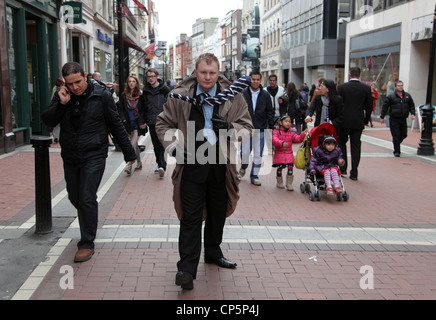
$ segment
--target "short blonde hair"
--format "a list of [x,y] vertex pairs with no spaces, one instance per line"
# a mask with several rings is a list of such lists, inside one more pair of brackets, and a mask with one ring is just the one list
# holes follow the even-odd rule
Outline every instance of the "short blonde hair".
[[208,53],[204,53],[199,56],[196,62],[195,67],[197,69],[200,62],[204,61],[209,65],[215,62],[217,65],[219,69],[220,67],[219,61],[218,59],[214,54]]

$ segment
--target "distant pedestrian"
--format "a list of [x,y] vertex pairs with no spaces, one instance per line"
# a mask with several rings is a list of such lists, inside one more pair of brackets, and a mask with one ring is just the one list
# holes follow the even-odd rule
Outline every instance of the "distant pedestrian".
[[372,115],[375,111],[376,104],[378,99],[378,92],[376,88],[376,83],[372,82],[370,86],[371,87],[371,91],[372,95],[373,105],[372,112],[369,118],[369,120],[371,127],[375,127],[373,125],[372,119]]
[[155,158],[157,166],[155,173],[158,173],[161,178],[163,177],[166,170],[167,164],[165,158],[165,150],[160,141],[156,133],[156,118],[163,110],[163,106],[166,101],[168,94],[171,90],[159,77],[159,73],[155,68],[151,68],[146,71],[147,81],[143,88],[143,94],[145,103],[144,106],[144,119],[148,126],[149,131],[154,150]]
[[361,157],[361,137],[366,123],[368,123],[372,108],[373,107],[371,90],[368,85],[361,83],[360,78],[361,72],[360,68],[355,67],[351,68],[349,76],[350,78],[349,82],[339,85],[338,92],[344,101],[344,106],[341,118],[340,128],[338,134],[339,146],[344,156],[345,164],[341,168],[342,174],[346,175],[348,167],[347,149],[346,144],[350,139],[351,155],[351,163],[350,180],[358,180],[358,169]]
[[318,81],[318,86],[316,86],[312,93],[310,102],[313,102],[314,98],[318,95],[320,94],[320,90],[319,89],[323,82],[324,82],[325,78],[319,78]]
[[279,125],[273,130],[272,143],[274,147],[273,167],[277,168],[277,172],[276,176],[277,182],[277,188],[284,189],[285,187],[283,183],[283,177],[282,173],[283,169],[287,169],[286,180],[286,187],[288,191],[294,191],[292,185],[294,178],[293,174],[294,164],[294,158],[292,144],[295,143],[302,143],[308,130],[308,128],[299,135],[295,130],[291,128],[292,120],[288,114],[280,118]]
[[283,96],[286,92],[284,88],[278,85],[277,75],[273,74],[269,76],[269,86],[264,89],[265,90],[271,95],[272,106],[274,111],[274,117],[275,123],[277,122],[280,117],[280,107],[279,98]]
[[254,71],[250,74],[251,78],[251,85],[242,92],[248,105],[248,110],[255,129],[252,136],[249,140],[242,141],[241,146],[241,166],[238,177],[241,181],[244,176],[249,165],[250,154],[253,149],[252,171],[251,169],[250,177],[251,183],[256,186],[261,186],[261,182],[259,178],[259,174],[262,162],[262,158],[265,141],[265,130],[274,127],[274,111],[272,107],[271,97],[262,87],[261,82],[262,76],[259,71]]
[[[337,147],[337,143],[336,139],[332,136],[326,136],[323,140],[321,145],[314,148],[309,165],[309,172],[312,174],[316,174],[317,172],[323,175],[327,191],[327,195],[342,194],[343,190],[340,184],[340,177],[339,179],[340,171],[339,166],[343,165],[345,161],[342,156],[341,150]],[[335,192],[333,191],[332,182],[335,188]]]
[[401,144],[407,136],[407,132],[408,128],[407,123],[407,119],[410,113],[412,121],[415,120],[415,105],[412,96],[408,93],[404,91],[404,85],[402,81],[397,81],[395,84],[395,92],[389,95],[386,99],[383,105],[380,117],[381,119],[381,123],[384,123],[385,116],[389,113],[390,117],[390,130],[393,138],[394,154],[395,157],[400,157],[401,153]]
[[297,131],[301,132],[302,116],[302,112],[298,109],[297,108],[297,98],[298,100],[301,96],[301,95],[295,84],[292,82],[288,83],[287,88],[288,104],[287,114],[293,119],[295,123],[293,125],[296,129]]
[[66,86],[62,86],[56,94],[48,107],[42,114],[42,119],[46,125],[53,127],[60,123],[60,135],[61,155],[63,159],[66,185],[69,199],[77,210],[81,235],[74,261],[81,262],[89,260],[94,253],[94,241],[96,236],[98,221],[98,212],[97,191],[104,173],[106,161],[108,154],[108,134],[111,133],[117,141],[124,155],[124,161],[134,163],[137,157],[118,115],[115,103],[106,87],[95,82],[87,82],[87,75],[79,63],[69,62],[63,66],[62,73]]
[[[132,145],[136,152],[137,158],[137,165],[135,170],[142,170],[141,153],[138,143],[141,134],[141,130],[145,130],[146,126],[144,119],[144,100],[140,86],[139,80],[136,76],[130,75],[127,79],[124,91],[121,95],[118,105],[118,111],[122,122],[129,136]],[[131,175],[133,169],[131,163],[128,163],[124,170],[127,175]]]

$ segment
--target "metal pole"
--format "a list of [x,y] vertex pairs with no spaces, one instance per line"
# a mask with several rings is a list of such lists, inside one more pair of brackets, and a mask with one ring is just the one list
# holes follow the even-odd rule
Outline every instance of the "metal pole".
[[435,9],[433,23],[433,33],[431,45],[430,56],[430,60],[428,82],[427,90],[426,105],[417,111],[422,113],[422,126],[421,139],[419,143],[418,151],[418,155],[430,156],[435,154],[434,144],[433,141],[432,136],[433,116],[434,108],[432,105],[432,97],[433,81],[435,64],[436,42],[436,6]]
[[122,8],[124,4],[124,0],[118,0],[117,3],[117,9],[118,31],[118,51],[119,83],[119,96],[121,96],[122,92],[124,92],[125,75],[124,74],[124,49],[123,36],[124,38],[123,31],[123,23],[122,18],[123,20]]
[[44,234],[52,232],[52,216],[51,193],[50,171],[49,156],[49,148],[52,141],[52,137],[38,136],[32,136],[31,141],[33,148],[35,148],[35,187],[36,227],[35,234]]

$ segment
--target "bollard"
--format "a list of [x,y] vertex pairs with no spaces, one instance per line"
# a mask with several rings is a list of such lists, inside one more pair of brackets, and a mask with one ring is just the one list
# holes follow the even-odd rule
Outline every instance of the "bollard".
[[430,104],[429,104],[419,108],[419,112],[422,112],[422,128],[421,139],[419,143],[418,151],[418,155],[427,156],[433,156],[435,153],[434,143],[432,138],[433,124],[433,117],[434,107]]
[[51,194],[50,169],[49,158],[49,148],[52,141],[52,137],[40,136],[32,136],[31,141],[32,145],[35,150],[35,187],[36,227],[35,234],[44,234],[52,232],[52,217]]

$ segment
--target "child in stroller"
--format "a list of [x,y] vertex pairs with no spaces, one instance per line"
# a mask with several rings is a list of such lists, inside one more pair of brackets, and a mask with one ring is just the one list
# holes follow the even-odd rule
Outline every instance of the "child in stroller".
[[312,154],[309,167],[310,174],[315,175],[318,171],[324,178],[327,191],[327,195],[334,195],[332,184],[332,179],[337,194],[342,194],[343,192],[342,188],[340,184],[340,178],[339,178],[341,174],[338,166],[342,166],[345,162],[342,157],[342,153],[340,149],[337,145],[336,139],[332,136],[322,136],[322,145],[314,148]]
[[[345,189],[342,180],[339,166],[343,165],[345,160],[343,159],[341,150],[337,147],[336,132],[333,126],[329,123],[325,123],[311,130],[310,136],[308,140],[308,144],[306,160],[306,174],[305,181],[300,187],[301,193],[308,192],[310,200],[315,200],[320,201],[321,195],[320,190],[326,190],[328,195],[336,195],[338,201],[348,201],[349,195]],[[310,190],[309,181],[313,183],[315,188],[315,192]],[[334,189],[332,185],[333,181]]]

